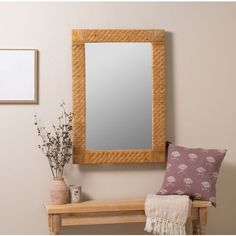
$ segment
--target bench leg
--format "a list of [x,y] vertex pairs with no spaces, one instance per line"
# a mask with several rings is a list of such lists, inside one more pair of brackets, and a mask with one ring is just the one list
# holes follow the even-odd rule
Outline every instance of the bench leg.
[[192,232],[195,236],[196,234],[198,235],[202,235],[206,233],[207,216],[207,208],[199,208],[198,210],[197,219],[192,220],[193,232]]
[[192,220],[192,228],[193,230],[192,234],[195,235],[199,235],[200,233],[199,221],[197,218],[196,220]]
[[199,223],[200,229],[200,234],[205,234],[206,232],[207,216],[207,208],[199,208],[199,221],[200,225]]
[[192,233],[196,235],[197,234],[205,234],[206,232],[207,216],[207,208],[205,207],[201,207],[197,209],[196,210],[198,211],[194,212],[194,219],[192,221],[193,231]]
[[53,214],[49,214],[48,219],[49,233],[52,235],[58,235],[60,233],[61,223],[60,215]]

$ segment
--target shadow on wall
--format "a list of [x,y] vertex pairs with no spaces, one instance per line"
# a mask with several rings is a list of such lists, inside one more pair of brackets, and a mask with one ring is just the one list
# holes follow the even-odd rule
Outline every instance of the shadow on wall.
[[170,32],[166,32],[165,36],[166,44],[166,139],[170,142],[175,143],[175,105],[174,103],[175,93],[174,86],[175,88],[174,79],[174,65],[173,61],[174,57],[173,46],[173,34]]
[[[235,220],[235,211],[234,202],[236,198],[236,193],[235,188],[230,184],[234,184],[232,180],[236,180],[236,166],[230,165],[229,163],[223,162],[219,175],[217,184],[216,189],[216,196],[217,206],[209,208],[208,213],[208,221],[206,231],[207,234],[220,235],[229,235],[236,234],[236,229],[235,224],[231,222]],[[192,230],[192,226],[189,220],[186,228],[187,234],[191,234]]]
[[[235,202],[236,196],[235,185],[234,181],[236,180],[236,166],[226,162],[223,162],[219,175],[216,192],[217,192],[216,198],[217,202],[217,208],[212,207],[209,211],[208,218],[208,227],[207,227],[210,231],[210,233],[208,229],[207,233],[214,234],[236,234],[235,217]],[[228,155],[230,155],[230,152],[226,154],[226,160]]]

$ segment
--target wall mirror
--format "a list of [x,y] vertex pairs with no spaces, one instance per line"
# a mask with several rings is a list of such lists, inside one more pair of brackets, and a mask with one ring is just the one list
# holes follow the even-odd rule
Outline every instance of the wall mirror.
[[0,49],[0,103],[10,103],[14,104],[21,103],[38,103],[37,82],[38,78],[37,59],[38,55],[37,54],[37,50],[25,49]]
[[152,119],[152,72],[151,43],[87,43],[85,46],[85,63],[86,103],[86,148],[89,150],[110,150],[114,149],[118,150],[127,149],[150,149],[151,145],[152,129],[151,131]]
[[73,162],[83,164],[116,163],[131,163],[164,162],[165,158],[165,56],[164,30],[78,30],[72,31],[72,54],[73,76],[73,111],[74,115],[73,126]]

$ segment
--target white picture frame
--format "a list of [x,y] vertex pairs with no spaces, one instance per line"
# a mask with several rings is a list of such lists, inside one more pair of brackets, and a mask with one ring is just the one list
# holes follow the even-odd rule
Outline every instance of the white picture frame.
[[38,50],[34,49],[0,49],[0,104],[38,104]]

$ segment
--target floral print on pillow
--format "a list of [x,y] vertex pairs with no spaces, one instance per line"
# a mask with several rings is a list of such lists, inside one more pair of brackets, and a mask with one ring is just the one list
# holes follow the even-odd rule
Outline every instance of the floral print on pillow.
[[187,148],[171,144],[168,147],[168,153],[167,168],[163,184],[160,191],[156,194],[163,195],[170,195],[174,194],[181,195],[187,194],[193,199],[200,200],[204,200],[211,201],[214,206],[216,206],[216,183],[221,164],[223,160],[227,150],[208,149],[196,148]]

